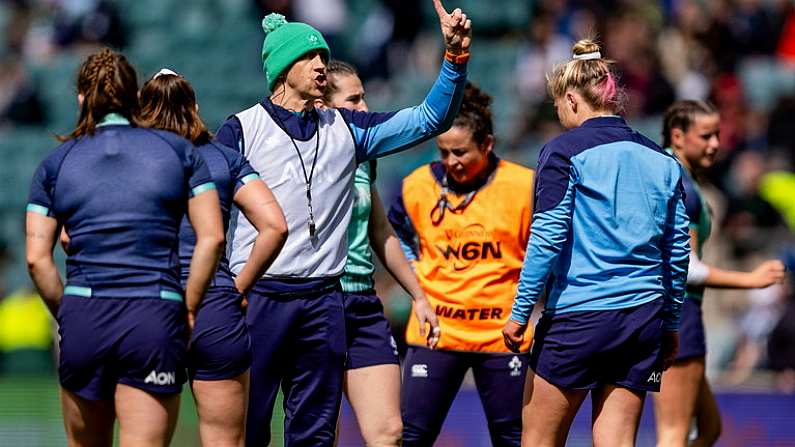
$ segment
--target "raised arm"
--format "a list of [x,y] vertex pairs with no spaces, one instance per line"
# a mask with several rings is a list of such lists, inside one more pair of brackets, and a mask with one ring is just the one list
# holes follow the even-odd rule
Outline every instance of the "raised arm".
[[466,81],[466,63],[454,64],[445,59],[438,78],[422,104],[395,112],[383,113],[373,113],[339,109],[350,129],[355,141],[357,161],[362,162],[408,149],[449,129],[460,107]]
[[[438,319],[431,308],[426,296],[421,288],[401,247],[401,243],[387,219],[382,202],[376,188],[372,186],[371,190],[372,202],[369,228],[371,245],[374,251],[386,269],[412,298],[414,302],[415,315],[418,320],[420,335],[426,339],[429,347],[433,348],[438,341],[440,334]],[[426,325],[430,325],[431,331],[427,332]]]
[[388,113],[369,113],[340,109],[354,137],[358,161],[360,162],[408,149],[447,130],[451,126],[460,106],[466,81],[466,63],[469,57],[469,50],[471,42],[471,22],[459,8],[448,14],[439,0],[434,0],[434,5],[437,12],[446,50],[439,76],[424,101],[420,105]]

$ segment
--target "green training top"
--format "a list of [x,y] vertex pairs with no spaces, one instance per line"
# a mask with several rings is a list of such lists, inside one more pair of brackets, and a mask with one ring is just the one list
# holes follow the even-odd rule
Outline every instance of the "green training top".
[[375,167],[373,163],[362,163],[355,172],[353,193],[354,200],[351,220],[348,229],[348,256],[344,274],[341,280],[342,290],[348,293],[352,293],[369,291],[374,289],[374,271],[373,254],[371,249],[368,231],[372,205],[371,186],[375,178]]
[[[689,228],[695,231],[698,245],[696,253],[700,260],[703,256],[703,248],[705,243],[709,237],[712,225],[710,211],[698,184],[687,169],[684,169],[683,184],[686,196],[685,201],[687,213],[690,219],[690,223]],[[701,285],[699,286],[688,286],[686,290],[686,296],[691,299],[702,300],[705,286]]]

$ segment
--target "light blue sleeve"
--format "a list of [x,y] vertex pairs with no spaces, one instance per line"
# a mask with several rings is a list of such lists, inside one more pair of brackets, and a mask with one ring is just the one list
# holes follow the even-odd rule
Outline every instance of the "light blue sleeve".
[[439,76],[425,99],[420,105],[388,113],[369,113],[339,109],[352,132],[355,143],[358,163],[408,149],[449,129],[460,107],[466,82],[466,64],[453,64],[445,60],[442,64]]
[[667,331],[678,331],[685,292],[690,250],[689,222],[683,195],[684,191],[682,183],[680,167],[680,175],[674,195],[669,206],[665,229],[662,240],[661,247],[663,262],[663,284],[667,293],[665,299],[663,329]]
[[535,214],[532,222],[530,239],[528,244],[510,319],[521,324],[527,324],[533,307],[544,291],[548,277],[567,239],[572,217],[574,196],[574,180],[570,177],[566,190],[558,204],[552,208]]

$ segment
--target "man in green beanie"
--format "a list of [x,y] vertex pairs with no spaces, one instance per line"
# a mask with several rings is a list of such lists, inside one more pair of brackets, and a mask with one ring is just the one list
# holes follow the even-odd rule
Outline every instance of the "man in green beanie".
[[[412,147],[447,130],[455,118],[463,96],[471,37],[471,22],[459,8],[448,14],[438,0],[432,0],[438,14],[446,53],[437,80],[422,104],[390,113],[371,113],[341,109],[314,109],[315,100],[323,97],[326,86],[326,65],[331,53],[322,35],[308,24],[288,22],[280,15],[271,14],[262,21],[266,35],[262,50],[263,68],[272,94],[261,102],[229,118],[218,131],[217,138],[226,145],[239,148],[274,193],[286,216],[289,234],[281,253],[251,290],[240,291],[248,297],[247,322],[252,340],[251,387],[247,420],[247,446],[265,446],[270,442],[270,419],[280,385],[285,399],[285,446],[332,446],[341,398],[346,351],[346,337],[340,281],[347,259],[347,230],[352,214],[354,173],[358,164]],[[242,215],[236,215],[229,242],[231,270],[238,274],[250,254],[258,232]]]
[[[266,34],[262,49],[263,69],[266,75],[269,89],[273,92],[278,81],[283,82],[288,70],[294,62],[310,52],[317,51],[321,56],[325,64],[329,60],[330,50],[321,33],[309,25],[298,22],[288,22],[281,14],[270,14],[262,20],[262,26]],[[311,86],[307,86],[311,93],[316,93]],[[320,92],[321,97],[324,92]]]

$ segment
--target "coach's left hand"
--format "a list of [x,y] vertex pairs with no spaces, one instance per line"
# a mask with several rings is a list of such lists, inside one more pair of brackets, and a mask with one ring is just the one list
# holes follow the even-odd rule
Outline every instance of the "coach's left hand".
[[434,6],[440,21],[441,30],[445,40],[446,50],[452,54],[459,55],[469,52],[472,37],[471,32],[471,20],[464,14],[460,8],[456,8],[452,13],[448,13],[445,9],[440,0],[433,0]]
[[527,324],[523,325],[513,320],[508,320],[502,330],[504,341],[509,350],[516,353],[519,353],[524,340],[525,333],[527,329]]

